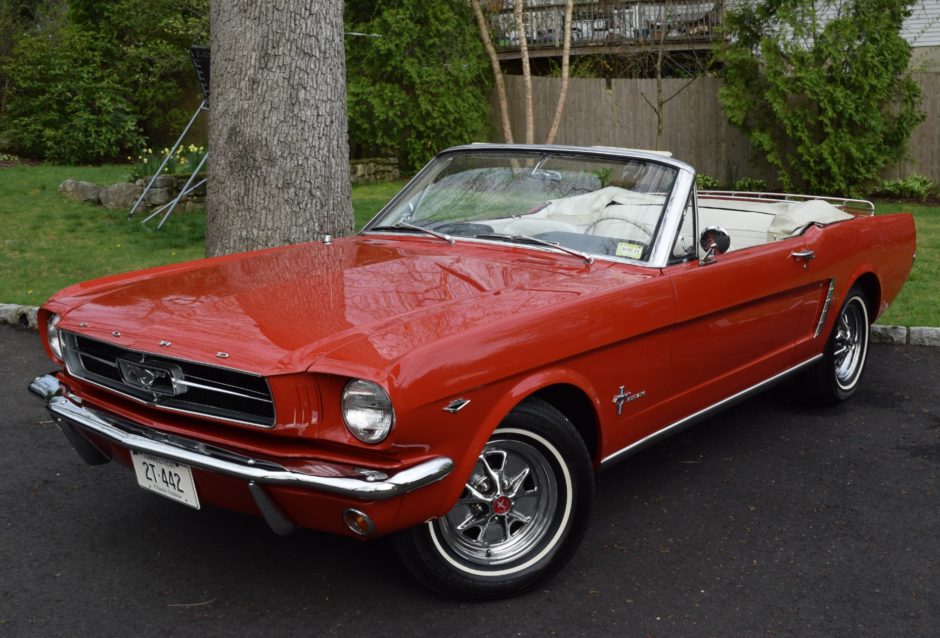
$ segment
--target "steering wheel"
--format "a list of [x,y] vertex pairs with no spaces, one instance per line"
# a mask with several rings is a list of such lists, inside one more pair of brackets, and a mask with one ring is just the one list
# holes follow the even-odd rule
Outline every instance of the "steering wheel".
[[469,221],[458,221],[456,222],[439,222],[428,225],[429,228],[438,232],[445,233],[457,236],[471,236],[475,234],[486,233],[492,233],[493,229],[490,225],[482,223]]
[[[602,217],[593,222],[590,226],[587,227],[585,234],[596,234],[594,231],[599,224],[604,221],[614,221],[626,223],[638,229],[648,240],[652,240],[652,233],[647,228],[640,224],[631,220],[621,217],[612,216],[610,217]],[[649,241],[646,242],[648,245]]]

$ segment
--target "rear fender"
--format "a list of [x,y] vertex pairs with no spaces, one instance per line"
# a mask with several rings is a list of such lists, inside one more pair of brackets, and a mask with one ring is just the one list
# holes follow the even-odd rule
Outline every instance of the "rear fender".
[[883,294],[881,280],[875,265],[866,263],[859,266],[854,270],[849,278],[847,288],[841,292],[840,307],[850,290],[860,282],[864,280],[864,291],[868,299],[872,315],[869,319],[872,323],[886,310],[889,304]]

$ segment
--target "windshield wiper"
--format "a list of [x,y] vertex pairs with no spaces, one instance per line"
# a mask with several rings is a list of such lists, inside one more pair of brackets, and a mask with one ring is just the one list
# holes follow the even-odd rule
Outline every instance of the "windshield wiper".
[[387,231],[410,232],[414,231],[430,235],[442,239],[452,246],[456,243],[455,239],[449,235],[435,231],[431,229],[405,222],[401,222],[391,225],[377,226],[366,230],[373,231]]
[[527,235],[513,234],[487,233],[473,235],[475,238],[484,239],[492,239],[518,243],[527,243],[552,248],[571,255],[577,256],[585,260],[589,265],[594,263],[594,257],[589,254],[563,246],[558,242],[554,242]]

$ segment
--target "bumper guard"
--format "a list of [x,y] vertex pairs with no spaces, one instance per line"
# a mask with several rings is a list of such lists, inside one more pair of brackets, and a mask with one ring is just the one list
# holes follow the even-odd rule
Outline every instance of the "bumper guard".
[[452,459],[445,457],[435,457],[390,476],[378,471],[362,469],[363,478],[320,475],[293,471],[266,460],[256,459],[191,439],[157,432],[116,416],[83,406],[81,398],[71,395],[52,373],[35,378],[29,385],[29,390],[42,399],[67,438],[82,458],[89,464],[100,464],[109,461],[81,432],[86,431],[105,438],[126,449],[156,455],[190,466],[248,481],[250,491],[266,520],[276,533],[289,533],[294,527],[262,489],[262,485],[290,486],[310,489],[363,501],[385,500],[407,493],[446,477],[453,469]]

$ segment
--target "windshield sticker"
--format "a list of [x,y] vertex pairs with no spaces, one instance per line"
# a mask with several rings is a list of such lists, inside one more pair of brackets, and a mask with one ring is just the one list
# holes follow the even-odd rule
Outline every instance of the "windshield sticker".
[[643,247],[637,244],[628,242],[619,242],[616,249],[616,256],[629,258],[637,260],[641,259],[643,251]]

